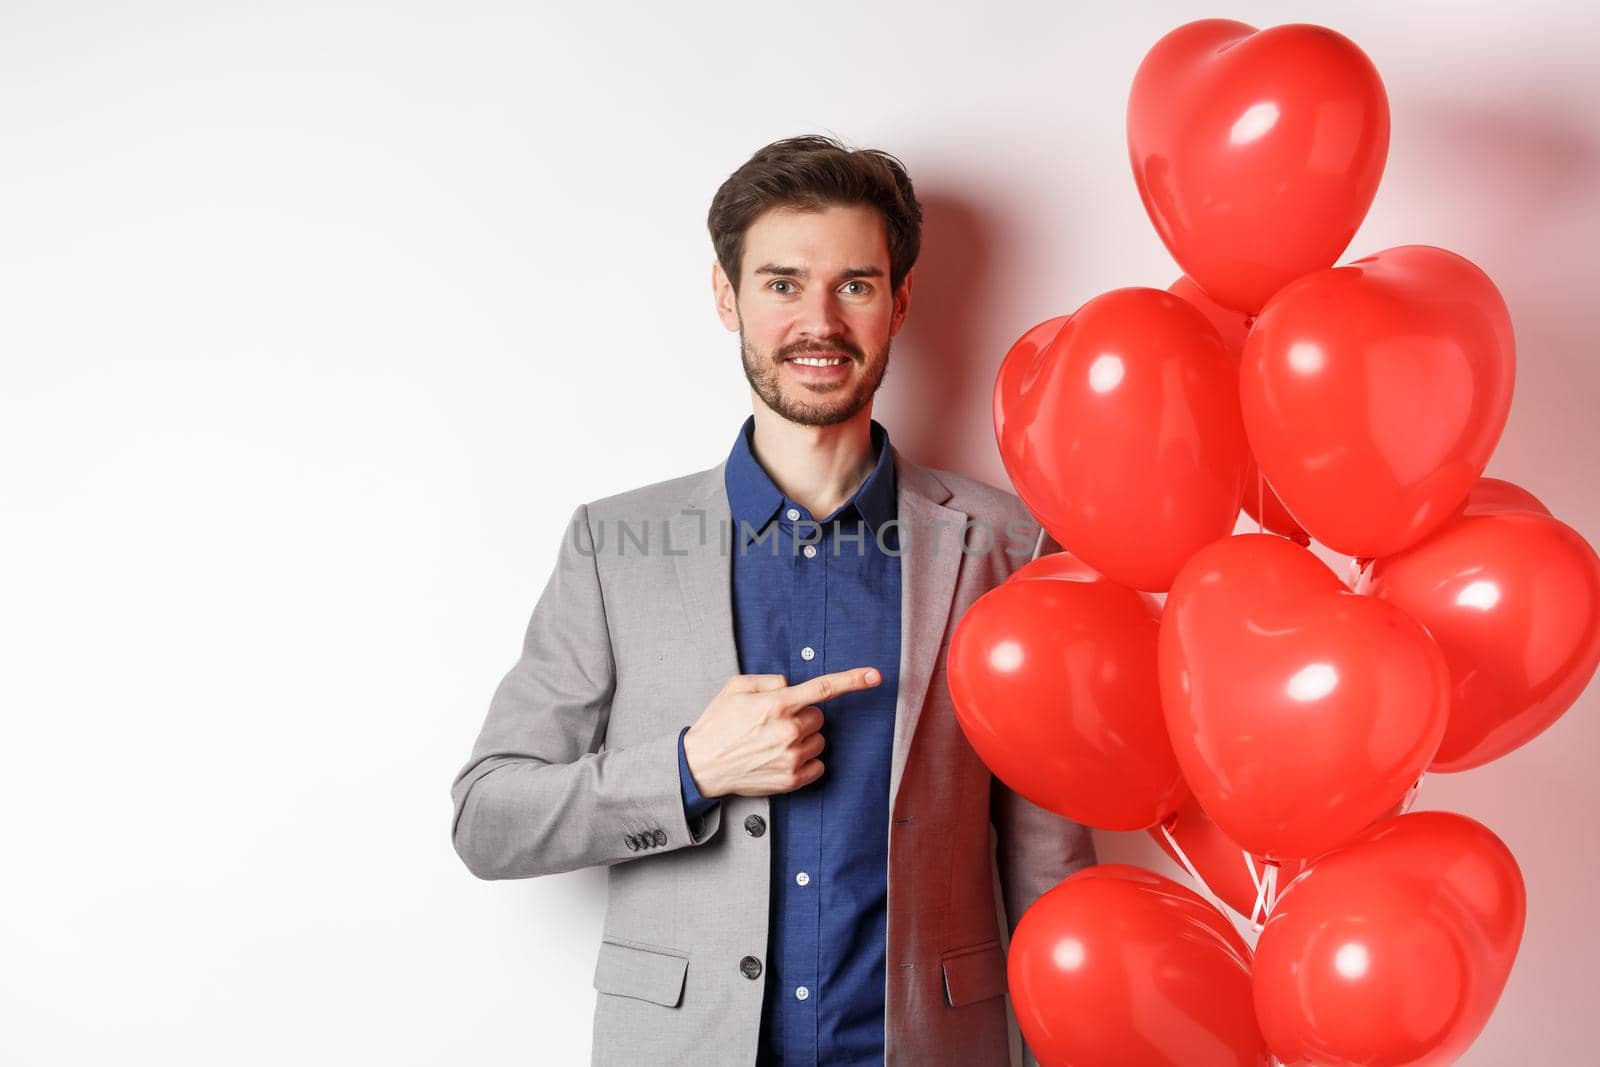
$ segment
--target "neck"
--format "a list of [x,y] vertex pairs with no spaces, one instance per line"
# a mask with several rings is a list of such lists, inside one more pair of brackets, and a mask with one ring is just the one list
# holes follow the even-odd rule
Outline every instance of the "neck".
[[788,421],[770,409],[752,394],[755,420],[752,450],[758,462],[786,496],[805,507],[817,520],[829,515],[853,495],[875,466],[871,437],[871,404],[847,421],[827,426],[807,426]]

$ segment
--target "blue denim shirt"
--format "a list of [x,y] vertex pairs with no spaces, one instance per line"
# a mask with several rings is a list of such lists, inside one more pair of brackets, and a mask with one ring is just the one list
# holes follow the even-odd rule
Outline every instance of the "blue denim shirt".
[[[754,416],[745,421],[726,463],[725,481],[732,517],[732,608],[741,674],[784,674],[791,685],[827,673],[872,665],[882,672],[882,682],[869,690],[841,695],[822,704],[825,772],[802,789],[770,797],[772,869],[766,983],[758,1064],[882,1064],[884,1060],[889,785],[901,641],[901,575],[896,517],[896,474],[884,426],[870,422],[877,464],[850,500],[820,520],[781,492],[752,454]],[[693,825],[721,800],[700,795],[683,754],[683,728],[679,737],[679,770],[686,815]]]

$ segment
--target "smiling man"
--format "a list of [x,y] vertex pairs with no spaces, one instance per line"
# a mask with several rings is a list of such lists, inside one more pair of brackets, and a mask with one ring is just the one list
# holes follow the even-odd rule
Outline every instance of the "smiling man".
[[953,626],[970,604],[1051,543],[1014,494],[901,456],[870,411],[909,308],[922,219],[909,176],[893,156],[804,136],[763,147],[719,188],[709,214],[716,313],[739,340],[753,407],[724,459],[707,469],[580,505],[527,629],[520,658],[497,688],[471,757],[453,781],[453,845],[470,870],[483,879],[525,878],[599,865],[608,867],[608,899],[594,982],[593,1063],[1005,1065],[1009,1062],[1004,941],[1032,900],[1096,857],[1088,830],[1025,801],[988,772],[961,734],[946,685],[945,658]]

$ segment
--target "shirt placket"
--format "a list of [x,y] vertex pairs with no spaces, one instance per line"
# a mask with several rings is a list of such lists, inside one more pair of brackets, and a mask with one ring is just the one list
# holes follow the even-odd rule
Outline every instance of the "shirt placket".
[[[787,907],[785,923],[792,936],[786,939],[794,951],[786,955],[785,996],[789,998],[791,1024],[787,1027],[786,1062],[811,1065],[820,1062],[818,1044],[821,858],[823,781],[788,794]],[[797,684],[822,674],[826,644],[826,554],[809,513],[787,502],[784,513],[790,534],[789,557],[792,573],[790,611],[790,684]]]

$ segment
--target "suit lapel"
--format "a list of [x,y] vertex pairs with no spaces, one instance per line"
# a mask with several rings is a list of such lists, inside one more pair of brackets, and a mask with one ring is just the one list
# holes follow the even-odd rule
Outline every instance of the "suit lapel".
[[730,676],[739,673],[732,612],[731,589],[732,545],[731,513],[724,485],[724,463],[703,473],[703,482],[689,497],[683,509],[670,518],[671,546],[682,598],[683,624],[689,633],[703,635],[705,654],[701,662],[710,691],[717,692]]
[[898,520],[902,537],[901,574],[902,596],[900,665],[890,780],[890,810],[893,817],[911,746],[926,699],[931,676],[950,614],[960,565],[962,528],[969,516],[962,511],[942,506],[952,493],[928,470],[907,460],[896,450]]

